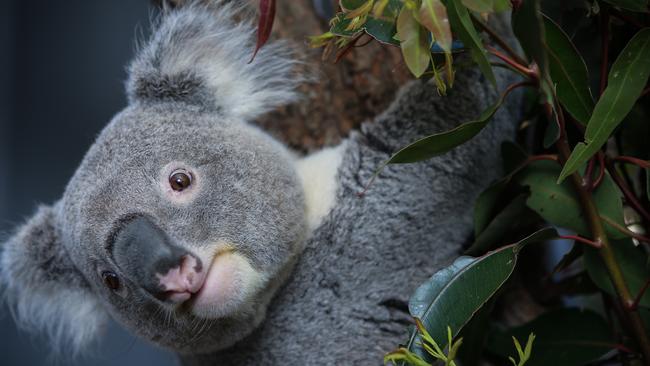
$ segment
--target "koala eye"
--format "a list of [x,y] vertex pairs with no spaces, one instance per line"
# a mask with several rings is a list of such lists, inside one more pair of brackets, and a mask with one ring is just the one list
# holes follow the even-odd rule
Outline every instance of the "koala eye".
[[104,283],[109,289],[114,290],[118,290],[120,286],[120,282],[119,277],[113,272],[109,271],[105,271],[103,272],[102,273],[102,278],[104,282]]
[[188,188],[192,183],[192,178],[190,173],[184,170],[176,170],[170,175],[169,179],[169,183],[172,189],[179,192],[184,190]]

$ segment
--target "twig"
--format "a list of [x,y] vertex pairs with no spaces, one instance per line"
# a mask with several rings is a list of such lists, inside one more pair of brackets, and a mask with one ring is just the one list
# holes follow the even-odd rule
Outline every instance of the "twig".
[[522,65],[528,64],[528,62],[520,56],[518,54],[514,49],[509,46],[505,40],[501,37],[492,29],[488,25],[484,23],[480,20],[473,14],[471,14],[472,20],[479,25],[480,28],[487,33],[489,37],[505,51],[513,60]]
[[602,219],[611,226],[620,232],[631,237],[640,241],[643,242],[650,244],[650,238],[644,236],[634,232],[624,227],[610,219],[604,216],[601,216],[601,220]]
[[617,156],[611,159],[615,161],[616,162],[621,162],[633,164],[638,166],[644,169],[650,169],[650,161],[643,160],[638,158],[627,156]]
[[486,46],[486,50],[503,61],[510,66],[516,71],[520,73],[524,76],[531,78],[535,80],[539,79],[535,71],[512,59],[502,53],[496,49],[490,46]]
[[630,310],[637,310],[640,302],[644,294],[647,290],[650,285],[650,279],[648,279],[638,293],[635,298],[634,303],[630,305]]
[[602,244],[595,241],[590,240],[576,235],[562,235],[558,238],[564,239],[571,240],[592,246],[593,247],[598,249],[602,248]]

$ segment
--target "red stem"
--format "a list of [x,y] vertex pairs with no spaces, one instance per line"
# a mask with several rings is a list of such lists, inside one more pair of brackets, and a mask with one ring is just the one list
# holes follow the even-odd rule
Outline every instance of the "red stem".
[[487,50],[492,54],[500,59],[516,70],[524,75],[529,77],[535,80],[539,79],[538,75],[530,68],[526,67],[514,60],[513,60],[506,55],[502,53],[494,48],[490,46],[486,46],[486,50]]
[[650,161],[646,161],[638,158],[627,156],[618,156],[613,158],[614,161],[628,163],[636,165],[644,169],[650,169]]
[[562,238],[560,239],[565,239],[572,240],[585,244],[586,244],[598,249],[602,247],[602,244],[579,236],[573,235],[563,235],[558,237]]
[[635,298],[634,303],[628,305],[629,309],[634,311],[638,309],[638,306],[644,294],[650,285],[650,279],[648,279],[640,290],[636,297]]

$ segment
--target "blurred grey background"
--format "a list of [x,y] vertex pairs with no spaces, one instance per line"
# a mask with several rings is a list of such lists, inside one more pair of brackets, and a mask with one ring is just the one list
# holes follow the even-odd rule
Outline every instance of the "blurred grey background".
[[[39,203],[51,203],[62,194],[64,186],[99,131],[126,103],[123,87],[126,64],[133,54],[135,37],[148,32],[150,18],[155,12],[148,0],[75,0],[57,1],[35,0],[1,0],[0,5],[0,234],[0,238],[31,214]],[[139,341],[113,323],[90,356],[74,361],[53,361],[45,340],[18,331],[6,307],[0,307],[0,366],[31,365],[176,365],[175,355]]]

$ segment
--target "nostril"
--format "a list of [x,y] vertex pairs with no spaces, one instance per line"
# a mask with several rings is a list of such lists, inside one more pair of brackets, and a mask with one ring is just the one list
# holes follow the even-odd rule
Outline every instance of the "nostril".
[[200,261],[192,255],[187,254],[182,257],[178,265],[170,269],[164,274],[157,273],[158,284],[162,292],[162,299],[174,303],[179,303],[187,300],[195,293],[199,291],[203,283],[203,279],[205,278]]

